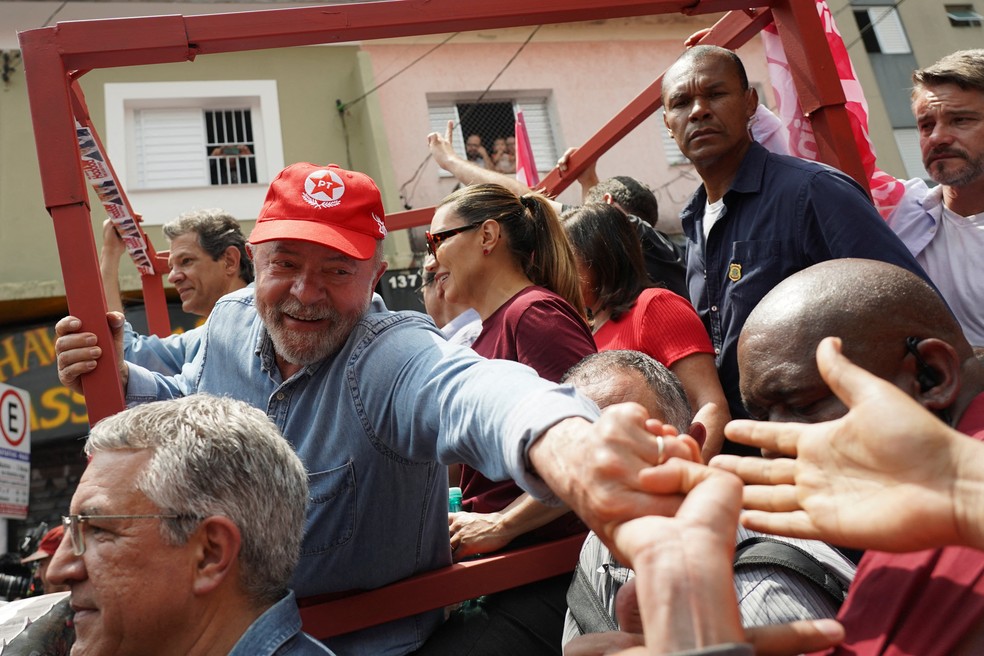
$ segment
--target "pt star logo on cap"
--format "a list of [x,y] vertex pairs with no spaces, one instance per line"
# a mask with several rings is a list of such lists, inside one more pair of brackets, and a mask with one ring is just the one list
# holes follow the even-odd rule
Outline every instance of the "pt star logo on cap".
[[304,182],[304,191],[301,195],[304,201],[315,207],[322,208],[329,208],[339,205],[342,197],[345,192],[345,185],[342,179],[333,171],[326,169],[321,169],[308,175]]
[[734,263],[734,262],[730,264],[728,272],[728,278],[733,282],[737,282],[741,279],[742,275],[742,265],[739,263]]

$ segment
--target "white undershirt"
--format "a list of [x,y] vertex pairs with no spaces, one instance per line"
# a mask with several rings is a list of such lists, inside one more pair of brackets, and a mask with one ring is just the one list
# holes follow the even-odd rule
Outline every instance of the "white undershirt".
[[961,325],[969,342],[976,346],[984,346],[984,267],[980,266],[984,258],[984,213],[964,217],[943,206],[942,218],[930,243],[917,257],[918,262],[941,291]]
[[703,219],[703,233],[706,240],[713,225],[726,214],[726,208],[723,202],[723,197],[714,203],[705,202],[705,207]]

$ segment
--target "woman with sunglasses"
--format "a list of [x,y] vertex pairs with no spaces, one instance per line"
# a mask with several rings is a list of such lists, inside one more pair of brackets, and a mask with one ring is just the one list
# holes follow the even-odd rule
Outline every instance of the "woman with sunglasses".
[[629,349],[646,353],[674,372],[682,383],[695,414],[691,434],[701,442],[700,432],[703,428],[702,458],[706,461],[719,452],[724,440],[723,428],[730,419],[727,401],[720,383],[714,361],[714,350],[704,327],[689,301],[651,281],[647,275],[638,234],[621,210],[606,203],[590,203],[564,213],[562,224],[575,254],[587,310],[591,314],[594,340],[599,350]]
[[[579,281],[573,255],[557,216],[545,197],[532,193],[519,197],[504,187],[492,183],[463,187],[439,203],[427,236],[428,248],[436,259],[435,283],[442,286],[446,300],[474,308],[482,318],[483,329],[471,348],[487,358],[514,360],[532,367],[543,378],[557,382],[570,367],[597,350],[584,317]],[[462,467],[463,512],[450,517],[450,540],[455,559],[499,549],[511,543],[514,547],[557,538],[587,530],[573,514],[538,504],[512,482],[492,482],[467,465]],[[500,611],[510,619],[491,626],[511,626],[508,636],[496,636],[515,654],[559,654],[569,574],[487,597],[484,602],[485,617]],[[445,643],[448,653],[469,653],[467,646],[481,631],[453,618],[418,654],[440,654]]]

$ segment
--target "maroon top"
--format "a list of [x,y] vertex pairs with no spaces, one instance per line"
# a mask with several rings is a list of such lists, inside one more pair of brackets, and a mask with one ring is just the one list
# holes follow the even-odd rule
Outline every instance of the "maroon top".
[[[501,306],[483,322],[483,330],[472,346],[476,352],[487,358],[512,360],[530,366],[543,378],[556,382],[575,364],[596,350],[590,330],[578,313],[560,296],[542,287],[532,286],[522,290]],[[464,511],[484,513],[501,511],[524,492],[511,480],[493,482],[471,467],[463,464],[461,484],[463,495],[462,507]],[[530,533],[524,543],[554,539],[587,530],[572,512]]]

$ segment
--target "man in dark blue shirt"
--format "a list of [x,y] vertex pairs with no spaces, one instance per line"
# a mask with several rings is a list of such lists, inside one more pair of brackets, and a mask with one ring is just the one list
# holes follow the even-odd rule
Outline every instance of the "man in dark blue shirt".
[[[741,402],[737,361],[737,341],[745,319],[761,298],[784,278],[817,262],[844,257],[883,260],[927,277],[913,257],[882,220],[863,189],[847,175],[818,163],[770,153],[751,138],[747,124],[758,106],[757,92],[749,86],[742,62],[732,51],[713,46],[697,46],[686,51],[664,75],[662,89],[665,125],[680,148],[695,167],[703,183],[680,215],[688,242],[688,287],[691,301],[705,325],[715,348],[718,370],[733,418],[748,417]],[[726,442],[724,452],[743,452],[742,447]]]

